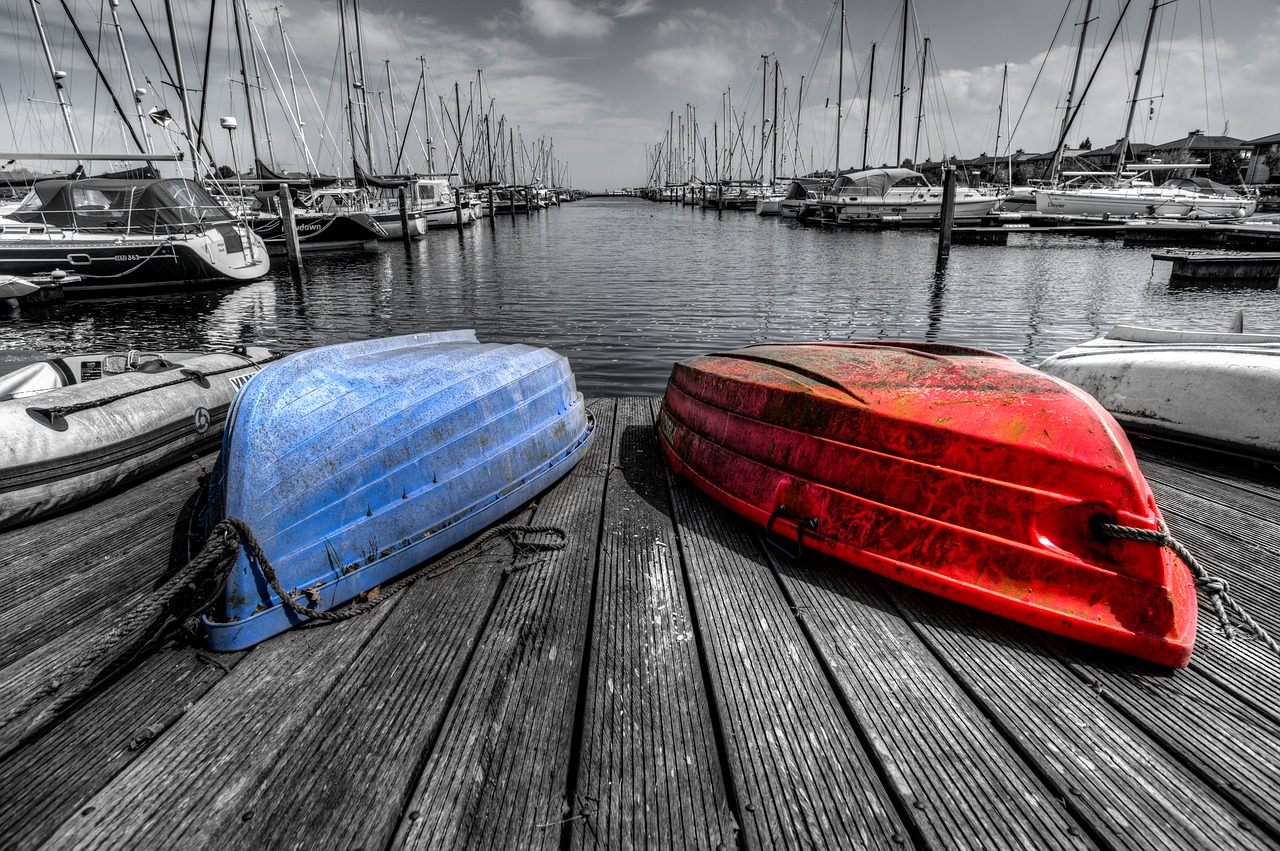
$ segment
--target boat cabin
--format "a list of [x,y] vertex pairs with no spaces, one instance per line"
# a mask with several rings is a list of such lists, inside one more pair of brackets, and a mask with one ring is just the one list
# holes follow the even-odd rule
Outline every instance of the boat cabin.
[[892,187],[909,188],[915,187],[931,188],[931,185],[923,175],[910,169],[902,168],[875,168],[841,174],[832,186],[829,195],[841,197],[884,197]]
[[119,233],[161,234],[188,231],[193,227],[202,230],[213,224],[232,221],[232,215],[199,184],[189,179],[171,178],[140,180],[103,179],[91,178],[78,180],[46,180],[37,182],[18,208],[9,214],[7,218],[20,222],[80,230]]

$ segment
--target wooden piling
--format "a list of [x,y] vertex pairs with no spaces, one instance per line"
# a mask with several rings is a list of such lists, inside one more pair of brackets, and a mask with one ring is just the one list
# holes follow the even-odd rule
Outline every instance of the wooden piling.
[[295,284],[302,284],[301,263],[301,249],[296,227],[295,214],[290,190],[287,185],[283,185],[278,189],[278,194],[283,234],[290,273]]
[[496,227],[496,213],[494,193],[493,188],[488,188],[488,204],[490,224],[491,228]]
[[456,227],[459,233],[462,233],[464,225],[463,213],[462,209],[463,197],[460,186],[454,193],[455,197],[456,213],[455,217]]
[[402,230],[402,241],[406,247],[411,244],[412,234],[410,231],[410,221],[408,213],[405,188],[402,186],[397,189],[399,213]]
[[949,166],[944,168],[943,198],[940,212],[939,239],[937,255],[939,262],[949,257],[951,242],[951,235],[954,218],[954,209],[956,189],[956,169]]

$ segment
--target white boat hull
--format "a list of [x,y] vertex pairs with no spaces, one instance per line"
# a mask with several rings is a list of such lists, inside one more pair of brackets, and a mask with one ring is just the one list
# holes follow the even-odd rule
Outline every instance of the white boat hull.
[[144,477],[189,456],[214,448],[220,440],[228,408],[240,387],[275,355],[263,348],[251,347],[234,352],[214,353],[189,352],[82,355],[38,361],[0,375],[0,432],[7,436],[0,444],[0,529],[26,522],[100,495],[124,483]]
[[1191,193],[1161,191],[1159,187],[1132,188],[1098,187],[1075,189],[1040,189],[1035,194],[1036,211],[1047,214],[1112,217],[1128,217],[1149,216],[1191,218],[1242,218],[1252,214],[1257,202],[1252,199],[1201,196]]
[[1075,384],[1091,394],[1123,425],[1136,431],[1193,442],[1253,457],[1280,459],[1280,336],[1192,332],[1172,332],[1117,326],[1104,336],[1056,354],[1040,364],[1040,370]]

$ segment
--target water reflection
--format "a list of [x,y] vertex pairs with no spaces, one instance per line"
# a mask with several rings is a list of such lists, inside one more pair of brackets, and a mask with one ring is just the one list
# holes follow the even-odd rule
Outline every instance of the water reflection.
[[1149,250],[1125,248],[1115,241],[1013,234],[1007,246],[956,245],[942,270],[936,263],[936,233],[916,231],[851,231],[811,228],[778,219],[615,198],[586,200],[533,215],[429,233],[407,249],[395,241],[374,252],[307,256],[302,285],[294,285],[282,260],[273,278],[237,289],[22,309],[21,316],[0,319],[0,344],[66,352],[99,348],[206,348],[244,342],[286,350],[368,337],[441,328],[475,328],[482,339],[550,345],[571,359],[582,388],[591,395],[661,393],[673,361],[757,342],[823,339],[921,339],[984,347],[1033,363],[1121,322],[1203,330],[1225,330],[1236,310],[1244,309],[1246,329],[1280,330],[1280,303],[1274,290],[1169,289],[1167,268],[1153,268]]

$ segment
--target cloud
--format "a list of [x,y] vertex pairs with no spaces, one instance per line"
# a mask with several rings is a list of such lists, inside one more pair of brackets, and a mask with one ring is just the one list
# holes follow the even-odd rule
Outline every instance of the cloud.
[[528,22],[533,29],[542,35],[549,37],[599,38],[608,35],[614,25],[611,18],[597,11],[576,6],[571,0],[522,0],[521,4]]

